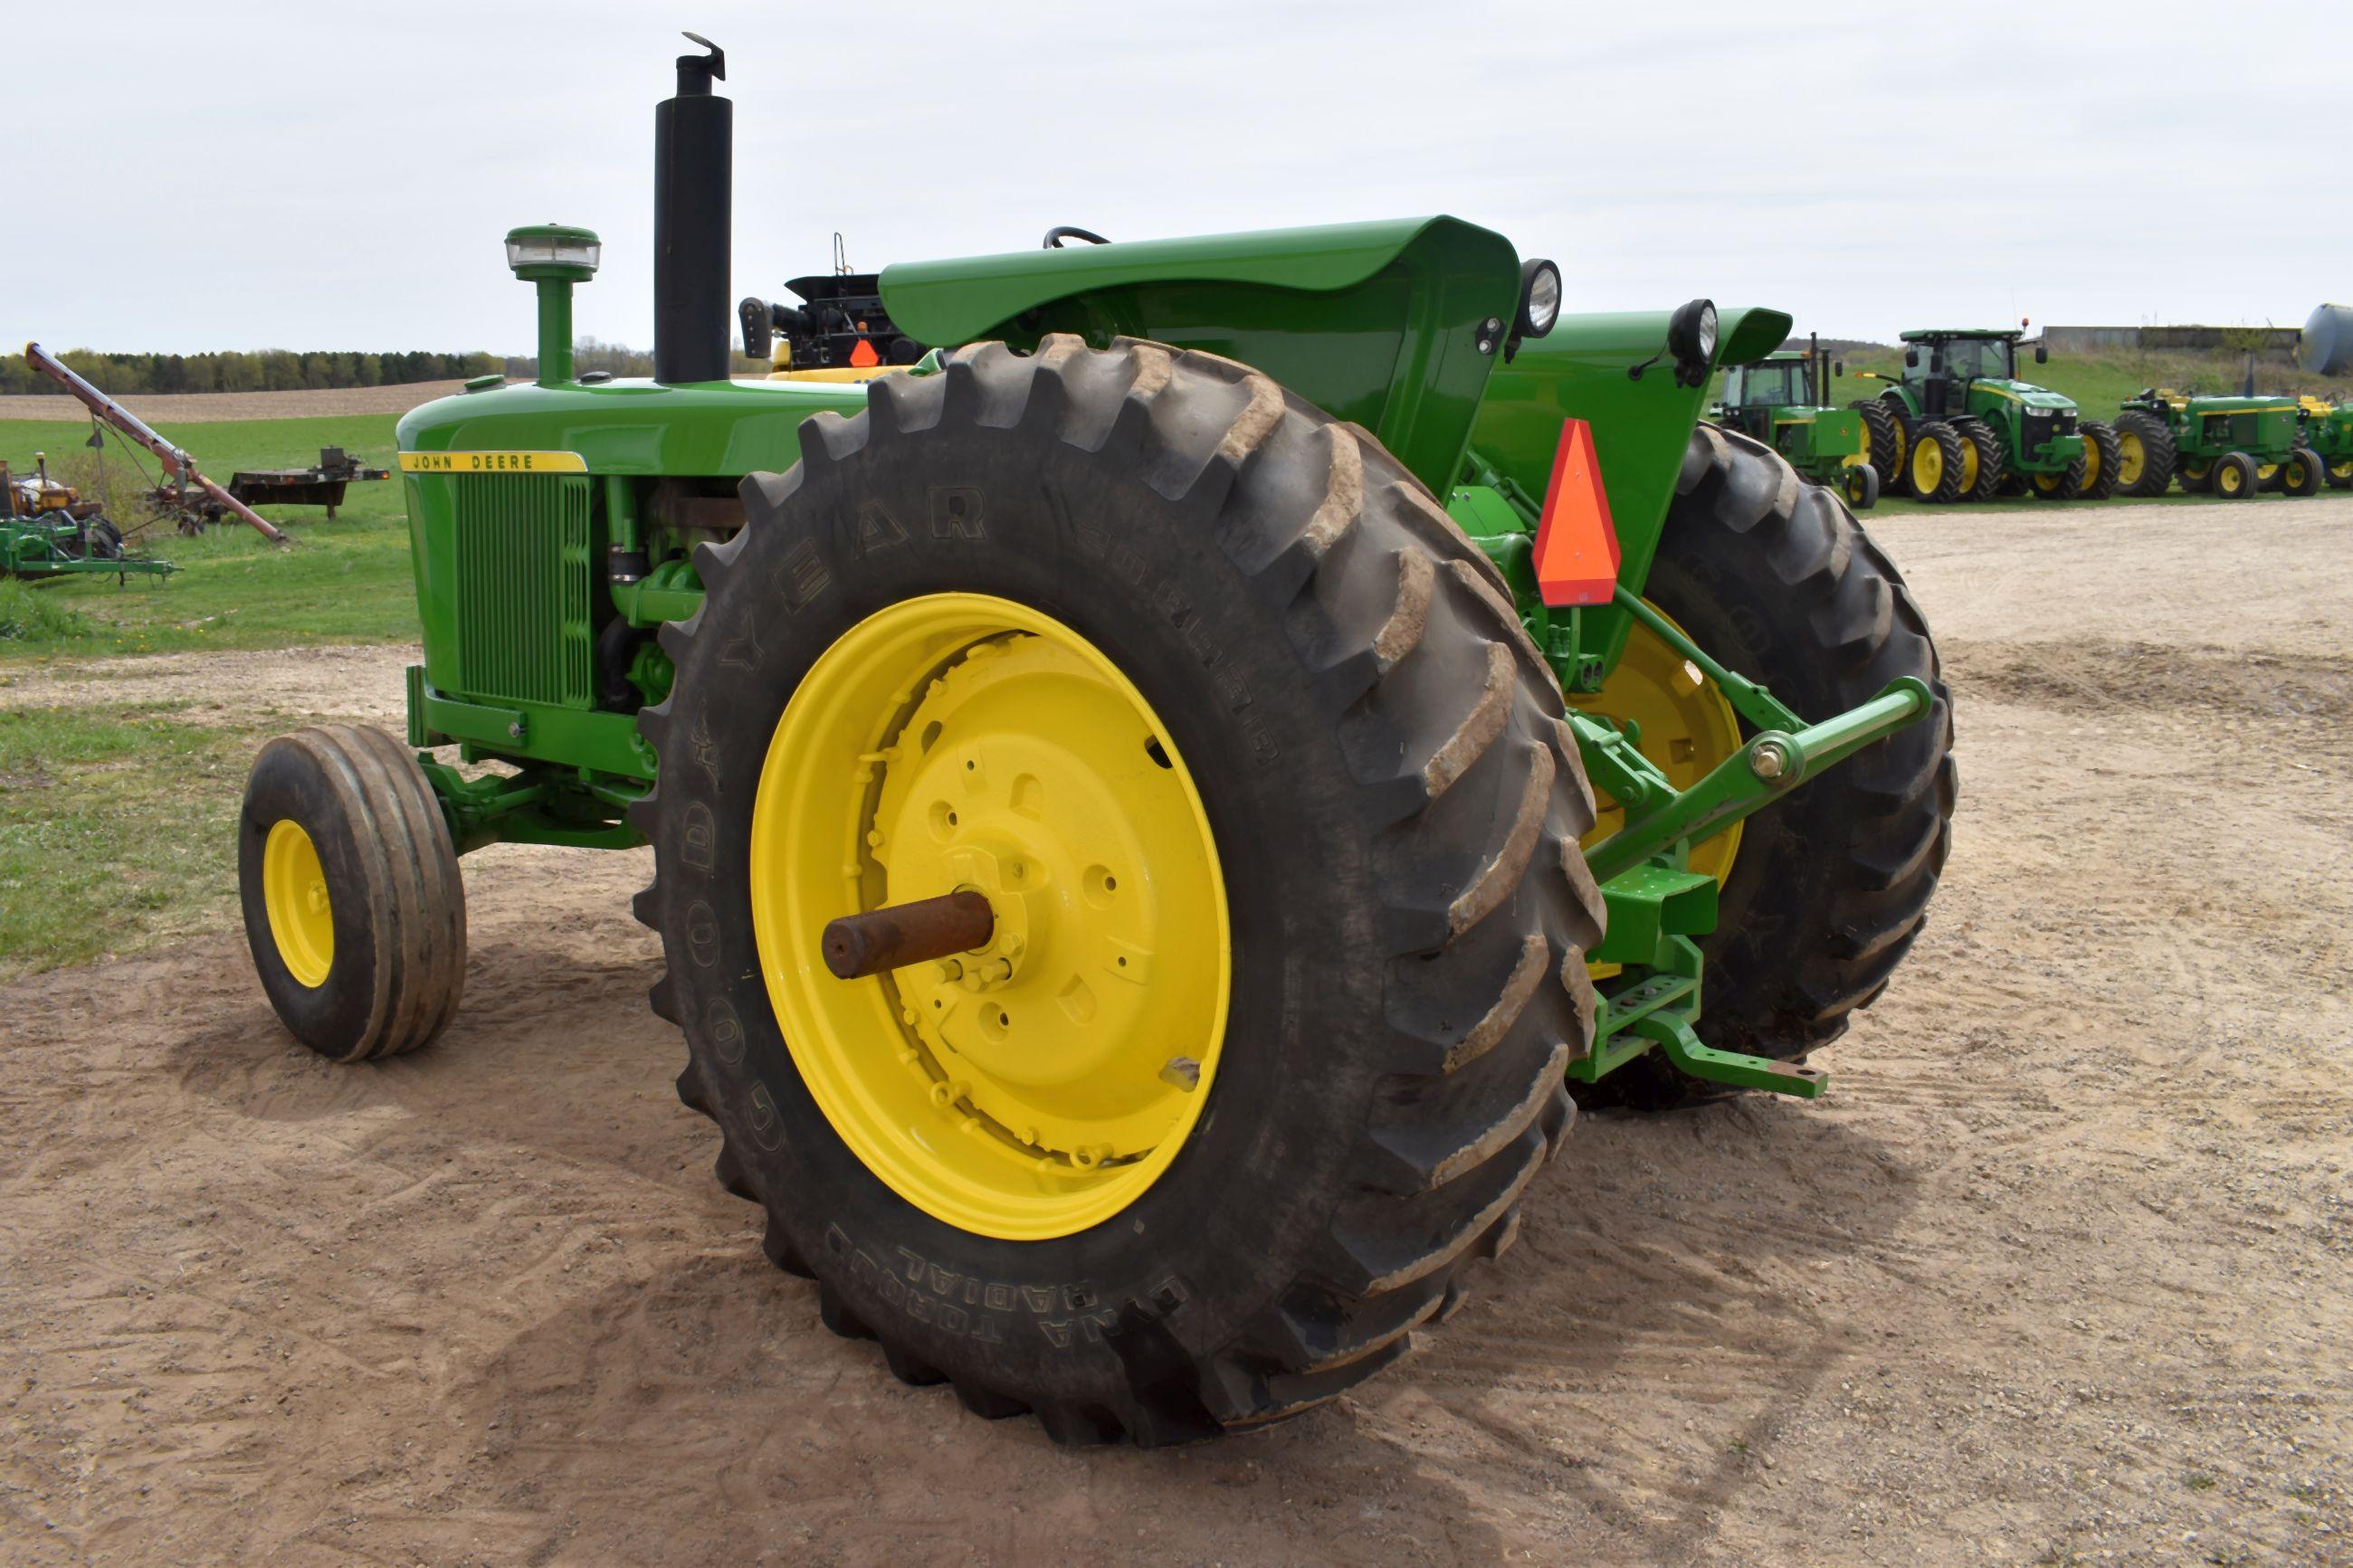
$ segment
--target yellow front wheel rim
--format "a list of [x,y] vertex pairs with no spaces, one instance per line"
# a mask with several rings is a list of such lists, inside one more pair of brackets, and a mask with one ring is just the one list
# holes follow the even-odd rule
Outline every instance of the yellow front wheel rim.
[[2084,470],[2080,489],[2088,494],[2099,480],[2101,468],[2101,457],[2097,443],[2087,437],[2084,442]]
[[2118,481],[2120,487],[2128,488],[2138,484],[2144,473],[2146,463],[2146,450],[2141,438],[2137,433],[2124,432],[2118,436],[2119,453]]
[[[1568,699],[1575,707],[1636,727],[1638,750],[1665,773],[1677,791],[1688,790],[1741,747],[1739,719],[1718,688],[1698,668],[1638,621],[1632,625],[1622,658],[1599,693]],[[1737,822],[1723,833],[1691,847],[1689,868],[1714,877],[1720,885],[1730,876],[1743,830]],[[1625,825],[1622,807],[1598,790],[1599,820],[1583,842],[1589,846],[1619,831]],[[1659,612],[1680,633],[1680,625]]]
[[1912,473],[1915,489],[1923,495],[1934,492],[1941,483],[1944,467],[1943,455],[1938,443],[1932,439],[1915,442],[1912,457]]
[[332,966],[334,942],[332,904],[321,859],[306,829],[291,819],[282,819],[272,826],[264,842],[262,879],[265,909],[274,945],[288,973],[300,985],[314,989],[323,984]]
[[2225,466],[2217,472],[2216,488],[2224,494],[2235,494],[2242,488],[2243,482],[2241,471],[2236,466]]
[[[1229,914],[1217,847],[1196,783],[1165,727],[1127,677],[1087,639],[1053,617],[1003,598],[944,593],[907,600],[877,612],[836,640],[797,685],[775,731],[753,806],[749,883],[756,942],[770,998],[795,1065],[837,1135],[877,1177],[912,1205],[968,1232],[1018,1241],[1066,1236],[1112,1218],[1165,1173],[1198,1121],[1217,1074],[1231,984]],[[846,983],[820,961],[823,925],[844,914],[962,889],[982,891],[996,915],[991,942],[970,953]]]
[[1965,494],[1975,493],[1981,470],[1981,460],[1976,443],[1965,437],[1961,445],[1962,458],[1960,489]]

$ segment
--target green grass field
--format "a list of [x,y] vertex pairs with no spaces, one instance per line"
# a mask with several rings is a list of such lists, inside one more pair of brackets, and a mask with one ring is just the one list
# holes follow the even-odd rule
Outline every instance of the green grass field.
[[[318,508],[263,508],[297,542],[285,550],[234,521],[191,539],[157,528],[137,542],[182,569],[167,579],[81,578],[36,588],[0,583],[0,659],[179,651],[206,647],[268,648],[314,644],[403,641],[417,636],[401,484],[398,479],[353,485],[334,523]],[[395,416],[385,415],[160,426],[159,432],[193,453],[207,474],[225,482],[237,468],[308,467],[322,446],[339,446],[383,468],[395,457]],[[111,489],[111,514],[127,525],[142,514],[132,498],[151,482],[111,439],[101,472],[83,423],[0,420],[0,457],[28,468],[35,450],[48,454],[51,472],[97,500]],[[154,461],[140,451],[138,460],[153,475]]]
[[152,706],[0,710],[0,976],[130,952],[194,931],[220,931],[236,921],[233,828],[247,769],[262,733],[197,726]]

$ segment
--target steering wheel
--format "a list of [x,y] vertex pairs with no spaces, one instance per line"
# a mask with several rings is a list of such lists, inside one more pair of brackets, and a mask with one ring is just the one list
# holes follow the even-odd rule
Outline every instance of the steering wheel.
[[1079,239],[1092,245],[1102,245],[1112,243],[1103,237],[1089,230],[1072,226],[1057,226],[1047,230],[1041,247],[1049,249],[1061,248],[1064,238]]

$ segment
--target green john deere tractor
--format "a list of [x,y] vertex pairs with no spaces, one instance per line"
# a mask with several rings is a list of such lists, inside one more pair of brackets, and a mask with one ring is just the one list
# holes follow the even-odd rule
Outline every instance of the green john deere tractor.
[[2284,490],[2297,497],[2316,494],[2327,475],[2324,458],[2306,443],[2300,405],[2289,396],[2201,396],[2151,387],[2123,402],[2116,426],[2119,439],[2119,489],[2134,496],[2158,496],[2177,479],[2185,492],[2242,500],[2261,489]]
[[602,254],[586,229],[519,228],[506,254],[539,297],[540,379],[426,404],[399,426],[425,652],[408,676],[408,734],[322,727],[271,741],[255,763],[237,834],[245,921],[263,990],[296,1038],[342,1062],[413,1051],[450,1026],[467,971],[461,854],[500,841],[652,850],[653,879],[634,904],[664,955],[650,1003],[686,1037],[681,1098],[717,1124],[719,1180],[765,1210],[768,1257],[807,1279],[822,1321],[987,1417],[1033,1412],[1059,1441],[1177,1442],[1269,1423],[1331,1399],[1397,1359],[1517,1234],[1521,1199],[1586,1102],[1655,1105],[1742,1088],[1813,1096],[1825,1079],[1806,1058],[1881,992],[1918,931],[1948,845],[1951,718],[1928,632],[1902,580],[1839,501],[1756,441],[1696,422],[1713,370],[1782,341],[1788,316],[1712,307],[1560,321],[1558,271],[1451,217],[1028,251],[889,267],[859,310],[784,330],[905,339],[912,362],[799,344],[779,363],[867,375],[729,381],[730,120],[718,53],[685,56],[657,118],[655,376],[638,382],[572,374],[572,295]]
[[2326,483],[2332,489],[2353,489],[2353,402],[2332,403],[2306,395],[2299,398],[2300,444],[2316,453],[2324,464]]
[[[2045,500],[2107,499],[2116,489],[2117,450],[2116,432],[2105,423],[2082,419],[2072,399],[2016,378],[2016,352],[2021,332],[1998,330],[1923,330],[1901,333],[1905,348],[1904,374],[1873,398],[1855,401],[1869,425],[1873,462],[1906,493],[1931,503],[1983,500],[2026,491]],[[2036,345],[2035,363],[2047,363],[2047,351]]]
[[1735,365],[1726,373],[1721,402],[1709,412],[1713,421],[1774,447],[1804,479],[1837,489],[1854,510],[1870,510],[1878,500],[1883,481],[1872,456],[1862,412],[1821,405],[1834,371],[1831,357],[1815,341],[1804,351],[1777,351],[1748,365]]

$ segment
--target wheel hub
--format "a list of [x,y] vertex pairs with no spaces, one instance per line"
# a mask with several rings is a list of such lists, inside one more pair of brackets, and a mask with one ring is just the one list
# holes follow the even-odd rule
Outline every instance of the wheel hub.
[[332,968],[334,951],[332,912],[323,868],[313,842],[301,825],[288,817],[272,825],[264,842],[262,875],[264,907],[277,951],[290,975],[301,985],[314,989],[324,983]]
[[[752,882],[755,926],[772,998],[796,1063],[837,1131],[886,1183],[925,1211],[979,1233],[1023,1239],[1066,1234],[1118,1212],[1166,1168],[1200,1113],[1219,1055],[1229,982],[1229,924],[1216,850],[1192,780],[1144,699],[1099,650],[1060,624],[1011,602],[947,594],[892,605],[842,637],[805,676],[776,730],[754,813]],[[982,947],[860,980],[838,981],[807,962],[824,918],[962,891],[984,895],[995,922]]]

